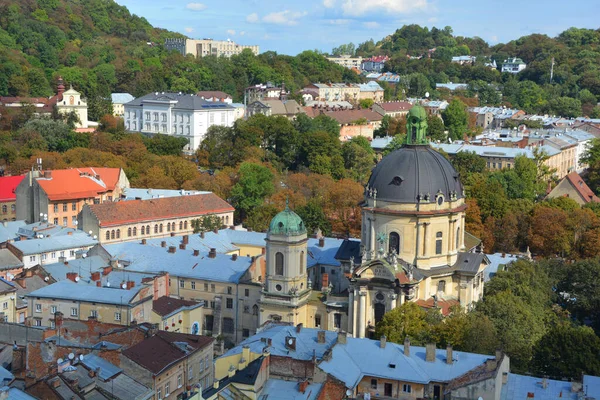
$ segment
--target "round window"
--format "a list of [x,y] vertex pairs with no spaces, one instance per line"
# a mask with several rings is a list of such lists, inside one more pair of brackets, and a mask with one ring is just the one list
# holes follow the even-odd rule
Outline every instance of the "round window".
[[276,288],[277,291],[281,291],[282,290],[282,286],[278,284],[277,284],[275,288]]
[[437,200],[437,204],[439,205],[443,205],[442,204],[444,200],[443,196],[438,196]]
[[383,301],[384,299],[384,295],[381,293],[377,293],[376,295],[376,299],[380,301]]

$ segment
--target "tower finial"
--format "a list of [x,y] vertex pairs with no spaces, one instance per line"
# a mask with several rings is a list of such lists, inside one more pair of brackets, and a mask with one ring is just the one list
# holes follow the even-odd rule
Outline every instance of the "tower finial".
[[286,195],[286,205],[285,210],[288,210],[289,212],[289,195]]

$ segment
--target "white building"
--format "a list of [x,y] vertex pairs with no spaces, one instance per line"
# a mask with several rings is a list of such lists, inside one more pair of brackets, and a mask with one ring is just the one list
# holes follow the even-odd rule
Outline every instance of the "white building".
[[509,58],[503,62],[501,71],[504,72],[514,73],[515,74],[525,69],[526,68],[526,64],[525,63],[522,59],[518,58]]
[[113,107],[113,115],[119,117],[123,117],[124,113],[124,105],[134,100],[134,96],[128,93],[111,93],[111,100]]
[[235,119],[235,108],[231,105],[219,102],[209,102],[193,94],[171,93],[160,93],[156,92],[140,97],[125,105],[125,112],[124,116],[125,128],[129,131],[147,134],[162,134],[186,138],[190,142],[185,146],[184,151],[193,152],[198,148],[209,127],[213,125],[232,126]]
[[67,114],[71,112],[75,112],[79,118],[79,122],[75,124],[76,128],[88,128],[89,124],[88,119],[88,108],[87,103],[85,99],[81,97],[81,93],[77,91],[70,87],[70,89],[66,91],[62,94],[62,100],[58,101],[57,104],[58,111],[62,114]]

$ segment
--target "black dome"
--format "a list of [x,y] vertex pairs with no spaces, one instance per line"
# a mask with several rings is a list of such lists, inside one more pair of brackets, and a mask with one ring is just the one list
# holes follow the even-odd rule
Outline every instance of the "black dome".
[[392,152],[381,160],[372,171],[368,184],[368,189],[377,189],[376,199],[385,201],[403,203],[436,202],[442,194],[444,199],[439,202],[464,197],[462,185],[457,172],[447,159],[428,145],[409,145]]

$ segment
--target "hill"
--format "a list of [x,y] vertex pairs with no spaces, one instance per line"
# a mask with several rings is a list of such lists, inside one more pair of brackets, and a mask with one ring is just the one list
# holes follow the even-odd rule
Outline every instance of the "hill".
[[137,96],[153,91],[172,91],[223,90],[241,99],[244,88],[252,84],[269,81],[277,83],[284,82],[290,89],[297,89],[312,81],[359,81],[359,77],[350,71],[326,61],[317,53],[310,51],[304,52],[295,57],[283,56],[269,51],[258,56],[247,53],[229,59],[210,57],[197,59],[166,51],[162,45],[165,39],[182,35],[154,27],[144,18],[131,14],[126,7],[117,4],[111,0],[6,0],[0,3],[0,96],[50,96],[53,92],[59,75],[88,97],[92,119],[100,117],[101,111],[95,109],[94,102],[112,92],[128,92]]

